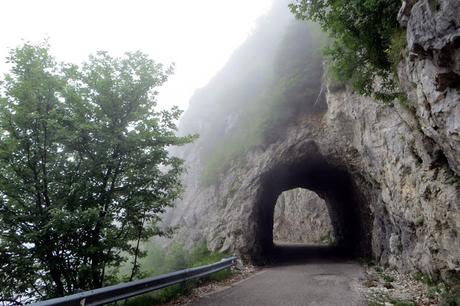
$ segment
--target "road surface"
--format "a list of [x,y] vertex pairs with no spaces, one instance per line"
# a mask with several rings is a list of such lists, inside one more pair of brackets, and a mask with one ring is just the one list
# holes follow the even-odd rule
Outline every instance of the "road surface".
[[337,305],[344,306],[349,305],[356,306],[367,305],[357,289],[360,280],[364,275],[364,271],[360,264],[352,261],[316,260],[312,262],[300,263],[286,263],[265,268],[251,277],[227,288],[194,301],[189,305],[198,306],[242,306],[246,305],[257,306],[284,305],[288,306],[303,305]]

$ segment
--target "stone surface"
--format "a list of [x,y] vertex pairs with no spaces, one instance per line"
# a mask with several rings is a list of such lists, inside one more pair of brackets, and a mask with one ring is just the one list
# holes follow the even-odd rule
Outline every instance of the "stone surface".
[[[381,263],[387,263],[404,271],[421,271],[435,277],[460,272],[460,94],[455,82],[439,87],[439,77],[446,73],[459,73],[459,49],[457,37],[460,23],[460,2],[456,0],[419,1],[413,5],[407,18],[408,55],[399,66],[399,79],[408,96],[408,106],[397,103],[392,107],[357,95],[344,86],[327,86],[324,113],[315,115],[298,113],[293,122],[275,142],[254,147],[227,167],[210,186],[200,186],[199,179],[203,162],[200,155],[200,141],[175,152],[186,160],[189,170],[184,179],[186,190],[182,201],[166,215],[165,225],[180,226],[177,238],[190,245],[206,239],[209,248],[215,251],[232,251],[245,259],[257,261],[270,246],[272,238],[273,217],[276,198],[285,190],[299,187],[311,189],[324,198],[330,214],[337,241],[364,254],[368,252]],[[197,104],[186,112],[194,113],[193,120],[182,125],[199,127],[198,133],[205,132],[209,114]],[[228,114],[228,129],[235,125],[234,114]],[[438,2],[440,6],[432,7],[432,2]],[[318,101],[304,101],[313,105]]]
[[[287,160],[306,162],[319,154],[332,164],[346,168],[366,200],[371,216],[371,225],[368,229],[371,236],[372,253],[375,258],[404,270],[418,270],[435,275],[442,271],[458,270],[460,266],[460,213],[459,180],[447,163],[433,164],[430,148],[435,145],[404,120],[404,109],[391,108],[369,99],[358,96],[347,90],[327,94],[328,111],[324,115],[319,127],[310,124],[290,130],[286,138],[263,149],[254,150],[240,160],[234,162],[228,171],[222,173],[215,185],[203,187],[192,177],[200,171],[197,155],[189,154],[187,159],[190,166],[187,189],[183,200],[168,218],[172,226],[181,226],[180,235],[185,242],[191,244],[205,238],[210,248],[216,251],[235,251],[243,256],[256,254],[260,248],[258,240],[258,193],[262,191],[262,176],[280,164],[285,164]],[[267,202],[267,211],[273,210]]]
[[445,305],[442,301],[442,292],[447,289],[443,286],[438,286],[430,285],[421,281],[421,279],[417,279],[412,275],[406,273],[402,273],[392,268],[385,268],[381,266],[365,266],[365,275],[360,290],[366,297],[369,305],[413,305],[422,306]]
[[309,244],[332,244],[334,239],[331,222],[325,201],[313,192],[305,189],[298,188],[283,192],[278,198],[275,206],[274,215],[273,236],[274,242],[285,242]]
[[399,66],[399,74],[402,86],[408,93],[410,103],[416,113],[415,120],[425,136],[435,143],[431,153],[432,162],[436,162],[440,155],[447,159],[452,170],[460,176],[460,155],[458,151],[460,144],[460,7],[460,1],[450,0],[436,1],[420,0],[412,8],[407,24],[407,34],[408,50],[413,56],[409,57]]

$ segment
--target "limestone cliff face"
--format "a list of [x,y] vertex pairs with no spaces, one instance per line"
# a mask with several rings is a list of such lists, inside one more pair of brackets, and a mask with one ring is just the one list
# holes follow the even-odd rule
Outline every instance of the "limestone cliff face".
[[[456,0],[439,1],[439,7],[430,6],[431,1],[421,1],[405,4],[400,13],[400,21],[407,29],[409,54],[399,68],[400,83],[408,93],[409,107],[397,103],[392,107],[355,94],[346,86],[333,86],[319,80],[315,94],[303,100],[308,110],[319,106],[320,112],[297,111],[274,140],[253,146],[240,156],[231,160],[210,184],[202,185],[199,179],[205,162],[202,158],[203,143],[199,141],[176,154],[186,159],[189,171],[184,179],[186,190],[183,199],[166,217],[167,225],[181,226],[177,237],[190,244],[205,239],[212,250],[233,251],[245,258],[255,261],[259,261],[272,245],[273,217],[277,198],[285,190],[302,187],[313,191],[325,200],[337,243],[358,254],[369,255],[384,263],[388,263],[403,270],[419,270],[435,276],[460,272],[460,96],[459,89],[460,3]],[[205,114],[186,118],[183,126],[190,126],[191,122],[202,130],[187,130],[183,132],[201,132],[207,129],[206,110],[192,104],[189,112]],[[234,118],[239,114],[229,112],[224,125],[229,131],[237,124]],[[292,214],[299,217],[296,222],[304,219],[303,214]]]
[[460,176],[460,155],[458,151],[460,144],[460,44],[460,2],[453,0],[436,1],[420,0],[415,3],[411,0],[404,4],[399,15],[400,23],[407,28],[408,55],[399,68],[399,73],[401,84],[408,93],[409,100],[414,103],[415,120],[409,124],[416,124],[426,138],[435,143],[434,150],[445,157],[453,171]]
[[273,237],[274,242],[313,244],[332,244],[334,240],[331,222],[325,201],[313,192],[306,189],[296,188],[282,193],[277,199],[274,212]]

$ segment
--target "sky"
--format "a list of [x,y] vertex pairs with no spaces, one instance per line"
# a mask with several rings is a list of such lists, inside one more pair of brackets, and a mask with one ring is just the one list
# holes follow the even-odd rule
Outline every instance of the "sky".
[[0,0],[0,74],[7,72],[8,67],[4,62],[10,48],[19,45],[22,41],[39,42],[47,37],[51,46],[51,53],[60,61],[80,63],[97,50],[108,50],[112,56],[121,56],[124,52],[139,50],[148,54],[156,61],[168,65],[175,62],[175,72],[168,82],[160,88],[159,105],[162,109],[176,105],[185,110],[194,91],[206,85],[209,81],[225,64],[233,52],[252,32],[259,17],[267,13],[271,6],[271,0],[117,0]]

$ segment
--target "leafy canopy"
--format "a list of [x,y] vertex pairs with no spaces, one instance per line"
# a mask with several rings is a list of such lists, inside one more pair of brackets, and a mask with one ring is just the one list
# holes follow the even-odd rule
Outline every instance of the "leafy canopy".
[[10,52],[11,72],[5,76],[0,96],[0,276],[0,294],[5,301],[13,301],[61,296],[75,291],[101,287],[110,277],[106,271],[110,267],[116,267],[126,260],[122,255],[142,255],[131,241],[145,239],[161,232],[156,226],[160,214],[179,196],[181,189],[179,177],[183,170],[182,160],[169,156],[167,146],[189,143],[193,137],[175,137],[175,122],[181,113],[177,108],[156,112],[156,88],[164,83],[172,70],[154,62],[141,52],[128,53],[122,58],[115,58],[104,52],[98,52],[81,66],[57,63],[51,55],[47,44],[32,45],[25,44]]
[[[390,101],[399,96],[398,90],[392,68],[392,64],[399,62],[401,49],[394,51],[394,37],[398,35],[397,13],[401,5],[401,0],[297,0],[288,6],[296,17],[303,20],[310,20],[318,22],[324,30],[328,32],[333,39],[325,53],[329,58],[333,74],[339,81],[351,81],[352,86],[361,94],[372,95],[376,98],[386,101]],[[397,56],[389,55],[389,52],[397,53]]]

